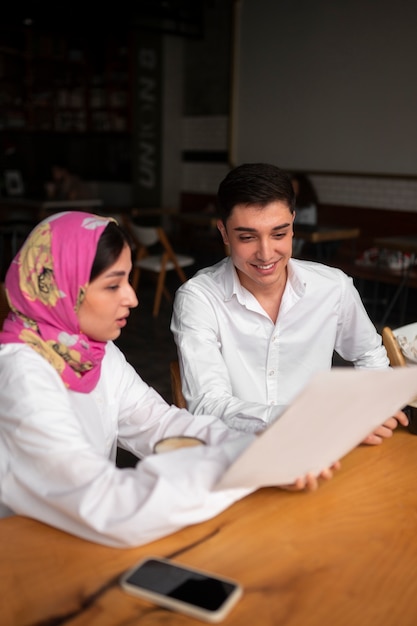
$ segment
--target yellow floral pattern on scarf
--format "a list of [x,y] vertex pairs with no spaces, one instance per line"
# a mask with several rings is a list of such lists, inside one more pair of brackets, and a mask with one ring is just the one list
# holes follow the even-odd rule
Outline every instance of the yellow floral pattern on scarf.
[[44,304],[51,306],[55,306],[60,296],[59,291],[55,283],[51,244],[52,243],[51,230],[49,225],[45,225],[34,230],[32,235],[28,240],[22,249],[20,258],[19,277],[20,288],[32,301],[39,300]]
[[60,355],[52,347],[55,342],[49,341],[44,341],[35,333],[27,329],[23,329],[20,335],[21,340],[28,345],[45,359],[61,374],[65,367],[65,363]]
[[82,372],[89,371],[92,367],[92,363],[81,363],[81,356],[79,352],[68,347],[61,343],[57,343],[51,340],[44,341],[35,333],[27,329],[23,329],[20,335],[22,341],[28,345],[44,358],[61,374],[67,363],[79,377]]

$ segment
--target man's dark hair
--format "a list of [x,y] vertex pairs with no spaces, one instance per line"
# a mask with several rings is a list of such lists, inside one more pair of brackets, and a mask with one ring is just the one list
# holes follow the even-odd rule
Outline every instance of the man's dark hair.
[[239,204],[249,205],[256,204],[264,207],[271,202],[278,200],[287,204],[293,214],[295,203],[295,196],[290,177],[287,173],[274,165],[262,163],[248,163],[239,166],[231,170],[219,185],[217,197],[217,208],[219,217],[225,223],[230,216],[234,207]]

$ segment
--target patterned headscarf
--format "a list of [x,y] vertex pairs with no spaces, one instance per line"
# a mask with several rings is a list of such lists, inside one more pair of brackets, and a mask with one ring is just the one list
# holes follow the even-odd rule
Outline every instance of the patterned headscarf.
[[100,375],[101,363],[105,350],[105,342],[94,341],[80,332],[77,311],[84,297],[96,253],[99,238],[110,221],[114,220],[83,212],[74,211],[55,214],[38,224],[30,234],[8,269],[5,280],[6,293],[11,310],[0,334],[0,343],[25,343],[49,361],[58,372],[67,387],[85,394],[95,388]]

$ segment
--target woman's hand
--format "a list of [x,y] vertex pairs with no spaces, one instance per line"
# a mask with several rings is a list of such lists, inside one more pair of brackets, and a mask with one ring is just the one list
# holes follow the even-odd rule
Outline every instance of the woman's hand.
[[318,476],[311,474],[310,473],[303,477],[298,478],[293,484],[289,485],[285,485],[279,486],[283,489],[289,491],[315,491],[319,486],[321,480],[330,480],[333,476],[334,471],[338,470],[341,466],[340,461],[338,461],[329,468],[324,469]]
[[378,445],[382,443],[384,439],[391,437],[393,434],[393,432],[397,427],[399,423],[406,427],[408,424],[408,419],[405,413],[400,410],[392,417],[387,420],[372,433],[365,438],[363,442],[365,444],[374,445]]

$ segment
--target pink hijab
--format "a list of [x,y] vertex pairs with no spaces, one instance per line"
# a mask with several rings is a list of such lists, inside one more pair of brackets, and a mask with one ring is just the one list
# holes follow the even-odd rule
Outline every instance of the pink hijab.
[[84,393],[90,392],[96,385],[99,379],[102,360],[105,352],[105,342],[93,341],[80,332],[77,311],[84,297],[96,253],[98,240],[111,219],[87,213],[75,211],[55,214],[38,224],[30,234],[8,269],[5,280],[6,293],[11,310],[0,334],[0,343],[25,343],[50,362],[57,371],[68,388]]

